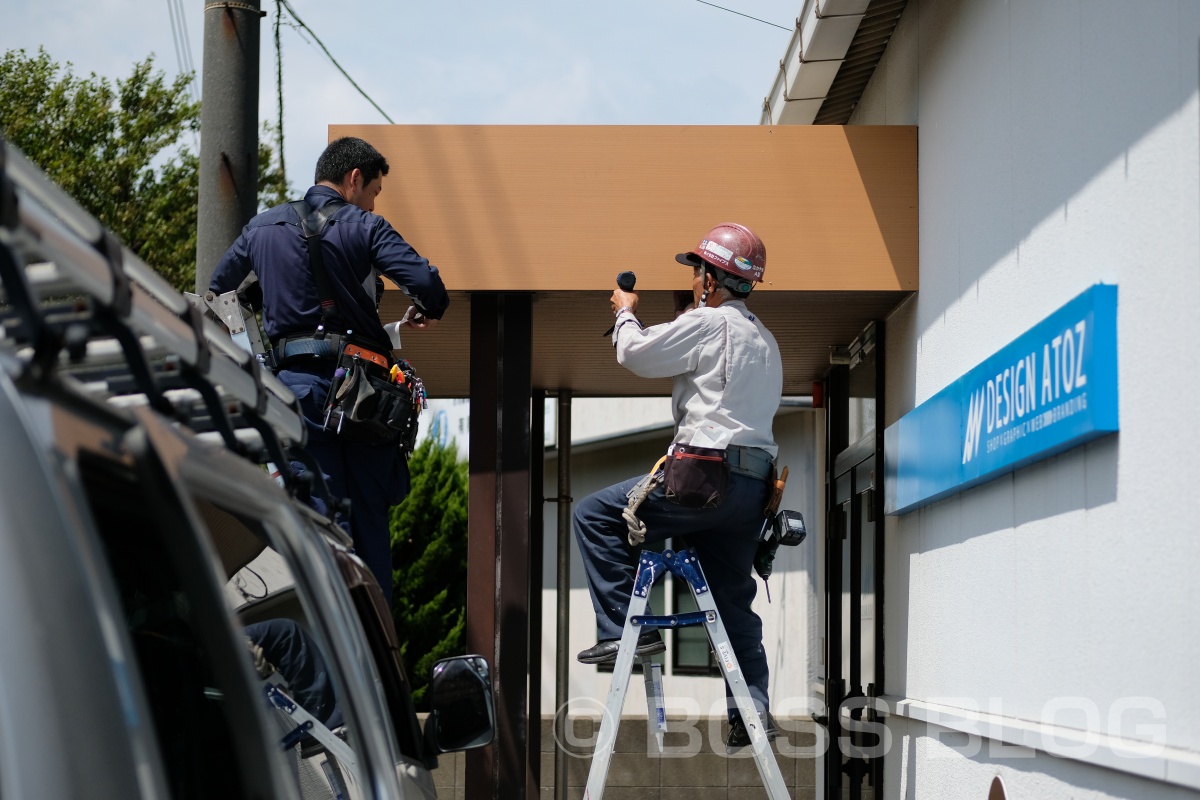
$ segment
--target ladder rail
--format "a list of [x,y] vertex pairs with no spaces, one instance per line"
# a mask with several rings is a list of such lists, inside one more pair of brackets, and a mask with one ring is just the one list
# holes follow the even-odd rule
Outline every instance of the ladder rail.
[[[694,549],[690,547],[682,551],[642,552],[624,628],[584,795],[585,800],[602,800],[632,669],[640,628],[678,627],[702,624],[719,662],[749,736],[756,767],[770,800],[787,800],[790,796],[770,744],[762,717],[755,705]],[[699,611],[667,616],[645,615],[651,586],[667,570],[687,582]],[[661,686],[648,676],[646,682],[648,721],[656,712],[661,713]],[[642,659],[644,668],[650,670],[649,659]]]
[[[762,715],[755,705],[724,625],[717,611],[714,599],[705,584],[704,591],[699,591],[691,584],[697,606],[706,616],[704,627],[735,700],[741,718],[750,738],[752,751],[760,777],[772,800],[784,800],[790,797],[768,739]],[[696,570],[701,570],[694,551],[689,548],[688,552],[690,560],[694,561]]]
[[[111,408],[148,403],[165,417],[201,433],[214,429],[229,450],[259,465],[269,461],[281,466],[304,457],[307,430],[296,395],[277,377],[263,368],[253,353],[254,337],[242,335],[244,349],[117,239],[0,136],[0,305],[0,365],[17,379],[39,384]],[[310,489],[325,498],[330,519],[344,503],[331,497],[319,470],[309,470]],[[196,390],[203,402],[173,403],[166,393],[178,389]],[[293,496],[301,494],[301,479],[288,469],[280,469],[281,481]],[[262,444],[253,449],[242,446],[248,432]],[[225,305],[236,306],[235,299],[223,298]]]
[[[279,379],[262,371],[253,356],[237,347],[211,320],[193,320],[189,303],[162,278],[105,230],[73,200],[53,184],[13,146],[0,140],[0,246],[13,261],[0,290],[7,304],[20,306],[12,310],[34,329],[49,330],[44,303],[60,293],[87,298],[96,317],[102,311],[114,324],[130,331],[139,346],[146,337],[164,351],[182,360],[200,377],[219,387],[223,396],[239,404],[245,413],[260,417],[269,427],[268,435],[285,446],[302,445],[307,437],[296,397]],[[32,343],[44,349],[45,368],[68,375],[73,364],[58,357],[62,344],[52,339]],[[5,349],[22,358],[29,357],[24,342],[10,340],[6,330],[0,334]]]
[[650,588],[657,578],[656,565],[643,552],[635,578],[635,583],[606,702],[585,790],[584,797],[599,800],[603,797],[604,789],[615,745],[621,712],[623,708],[634,661],[639,628],[632,620],[634,616],[640,615],[647,609]]

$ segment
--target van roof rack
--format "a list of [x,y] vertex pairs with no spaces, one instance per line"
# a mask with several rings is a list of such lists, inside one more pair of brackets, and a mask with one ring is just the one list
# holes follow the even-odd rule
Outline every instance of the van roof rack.
[[[0,138],[0,366],[11,373],[15,381],[55,387],[114,409],[145,403],[206,439],[216,439],[236,453],[258,464],[277,463],[286,487],[294,495],[301,484],[324,499],[331,515],[342,504],[333,502],[315,463],[303,449],[306,433],[297,401],[291,391],[210,319],[124,245],[13,146]],[[292,474],[286,465],[297,460],[307,466],[306,481]]]

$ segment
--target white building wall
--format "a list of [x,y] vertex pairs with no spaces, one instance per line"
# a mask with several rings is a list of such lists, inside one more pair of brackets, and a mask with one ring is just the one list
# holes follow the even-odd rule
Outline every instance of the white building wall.
[[[1200,391],[1200,357],[1191,340],[1200,303],[1200,47],[1200,3],[910,0],[888,49],[851,122],[855,124],[917,124],[919,129],[920,292],[888,320],[886,421],[890,424],[1095,282],[1117,283],[1121,432],[886,523],[886,692],[890,695],[1117,736],[1122,741],[1163,741],[1162,774],[1200,788],[1200,698],[1193,689],[1200,652],[1194,617],[1200,538],[1195,535],[1198,426],[1193,400]],[[922,724],[893,717],[896,741],[888,761],[888,797],[985,797],[994,765],[953,753],[936,764]],[[1044,756],[1016,768],[1026,773],[1008,797],[1175,797],[1169,788],[1066,767]],[[1116,714],[1128,697],[1147,711]],[[960,791],[976,775],[980,789]]]
[[428,407],[419,415],[418,442],[433,436],[441,444],[455,443],[459,461],[467,461],[469,456],[470,416],[470,399],[438,399],[428,400]]
[[[573,439],[577,441],[593,441],[620,433],[641,430],[651,430],[672,424],[671,398],[667,397],[645,398],[574,398],[572,404]],[[444,445],[454,440],[460,460],[468,460],[470,427],[470,400],[465,398],[453,399],[435,398],[428,401],[428,405],[419,418],[419,441],[434,435]],[[544,443],[548,448],[557,444],[557,400],[552,396],[547,398],[543,410]]]
[[[614,435],[614,432],[624,433],[632,431],[659,429],[673,425],[671,397],[632,397],[628,398],[574,398],[572,404],[572,439],[577,442],[588,442]],[[553,405],[553,399],[547,404]]]
[[1056,758],[1034,750],[994,745],[987,740],[971,739],[958,731],[897,719],[890,726],[898,734],[893,756],[889,755],[885,797],[912,800],[916,798],[954,798],[958,800],[988,800],[992,781],[999,776],[1008,800],[1067,798],[1074,800],[1117,800],[1121,798],[1155,798],[1159,800],[1194,800],[1195,793],[1185,788],[1150,783],[1143,778],[1095,767],[1075,760]]

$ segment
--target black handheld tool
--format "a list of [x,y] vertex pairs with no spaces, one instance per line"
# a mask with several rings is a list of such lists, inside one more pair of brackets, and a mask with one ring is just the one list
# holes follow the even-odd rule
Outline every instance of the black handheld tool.
[[[629,292],[633,291],[636,281],[636,276],[634,272],[630,271],[624,271],[619,273],[616,279],[617,285],[622,291]],[[615,323],[606,331],[602,335],[606,337],[611,335],[615,327]]]

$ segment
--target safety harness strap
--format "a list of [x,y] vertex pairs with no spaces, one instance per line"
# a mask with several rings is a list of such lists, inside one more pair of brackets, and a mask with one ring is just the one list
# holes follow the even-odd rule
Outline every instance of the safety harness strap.
[[299,217],[304,235],[305,246],[308,253],[310,269],[320,302],[322,319],[320,331],[328,330],[328,321],[341,318],[323,259],[321,239],[330,219],[346,202],[339,199],[332,199],[319,209],[314,210],[305,200],[294,201],[289,204]]

